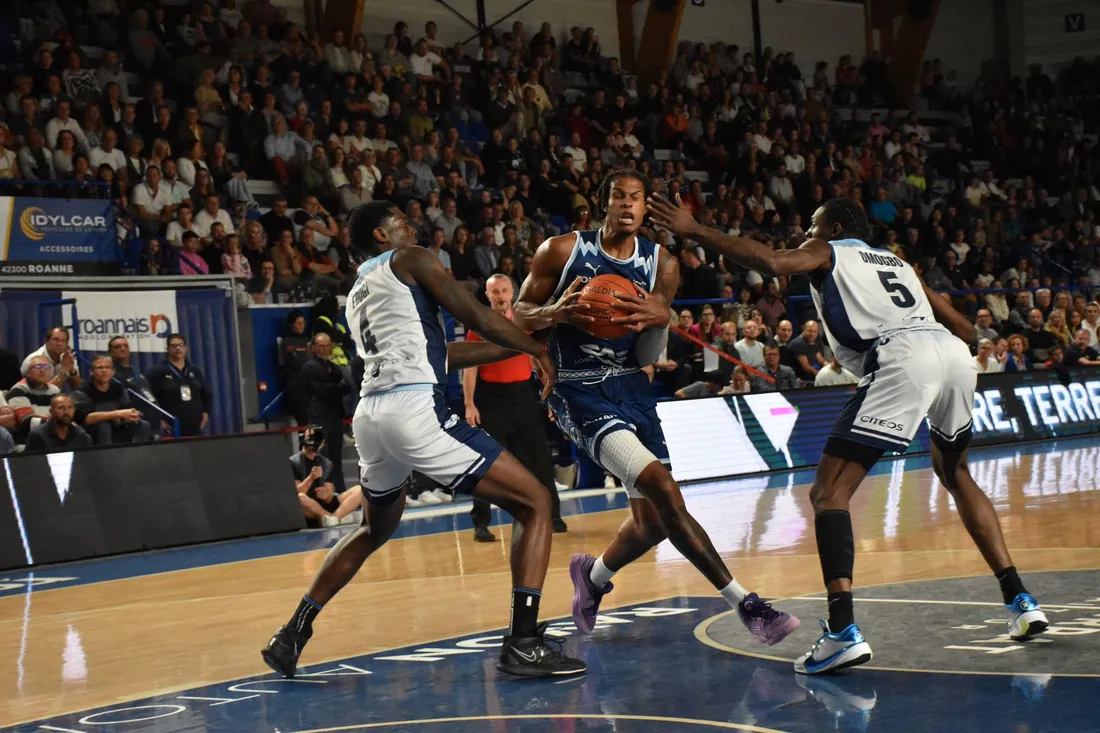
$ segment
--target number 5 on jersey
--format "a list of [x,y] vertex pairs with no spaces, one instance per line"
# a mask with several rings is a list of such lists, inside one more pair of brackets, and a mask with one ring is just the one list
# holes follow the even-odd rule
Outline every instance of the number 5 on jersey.
[[900,308],[908,308],[914,306],[916,301],[909,289],[899,282],[894,282],[898,277],[897,273],[890,271],[878,271],[879,278],[884,288],[890,295],[890,301]]

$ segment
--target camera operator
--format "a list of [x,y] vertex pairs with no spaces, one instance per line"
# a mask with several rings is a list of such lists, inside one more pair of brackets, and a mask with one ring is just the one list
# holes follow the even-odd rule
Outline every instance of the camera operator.
[[[362,496],[361,487],[357,485],[341,493],[337,493],[330,479],[334,464],[319,452],[325,444],[325,432],[321,427],[311,426],[303,435],[301,450],[289,458],[302,510],[309,524],[330,527],[340,524],[355,524],[362,520],[361,508]],[[335,438],[340,441],[340,432]]]

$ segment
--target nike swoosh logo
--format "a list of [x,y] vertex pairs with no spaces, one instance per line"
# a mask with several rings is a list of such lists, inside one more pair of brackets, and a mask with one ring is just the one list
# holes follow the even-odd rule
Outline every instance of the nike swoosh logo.
[[535,662],[537,654],[533,652],[529,654],[521,651],[517,649],[513,649],[514,653],[523,659],[529,662]]

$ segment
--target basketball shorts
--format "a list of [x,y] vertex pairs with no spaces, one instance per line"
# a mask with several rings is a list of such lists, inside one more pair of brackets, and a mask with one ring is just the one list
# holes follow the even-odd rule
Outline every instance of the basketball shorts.
[[448,408],[442,395],[430,385],[414,385],[362,397],[356,410],[352,424],[361,472],[361,480],[367,500],[384,504],[395,498],[413,470],[458,493],[470,493],[502,452],[502,447],[482,429],[472,427],[461,417]]
[[882,338],[866,356],[864,374],[855,393],[843,410],[831,435],[887,452],[901,453],[906,450],[923,420],[927,417],[931,438],[944,451],[958,452],[966,448],[971,438],[972,412],[978,369],[965,343],[944,331],[928,329],[899,332]]
[[[617,471],[601,458],[601,448],[604,440],[615,432],[625,430],[634,434],[644,448],[662,463],[669,464],[669,453],[656,409],[656,404],[647,376],[641,371],[630,374],[611,376],[601,381],[575,380],[557,382],[549,400],[549,405],[559,429],[596,463],[613,474]],[[632,498],[642,498],[625,476],[616,475]]]

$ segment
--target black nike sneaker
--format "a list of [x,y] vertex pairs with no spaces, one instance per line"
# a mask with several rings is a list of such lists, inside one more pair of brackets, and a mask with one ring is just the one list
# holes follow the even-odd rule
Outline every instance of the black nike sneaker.
[[[571,658],[550,647],[544,635],[548,624],[544,622],[537,627],[535,636],[526,637],[516,636],[506,636],[502,646],[497,668],[504,672],[521,677],[534,678],[585,674],[587,666],[579,660]],[[548,641],[560,648],[562,642],[555,640]]]
[[275,633],[261,653],[264,662],[273,670],[288,678],[294,677],[298,660],[309,637],[300,634],[287,625],[284,625]]

